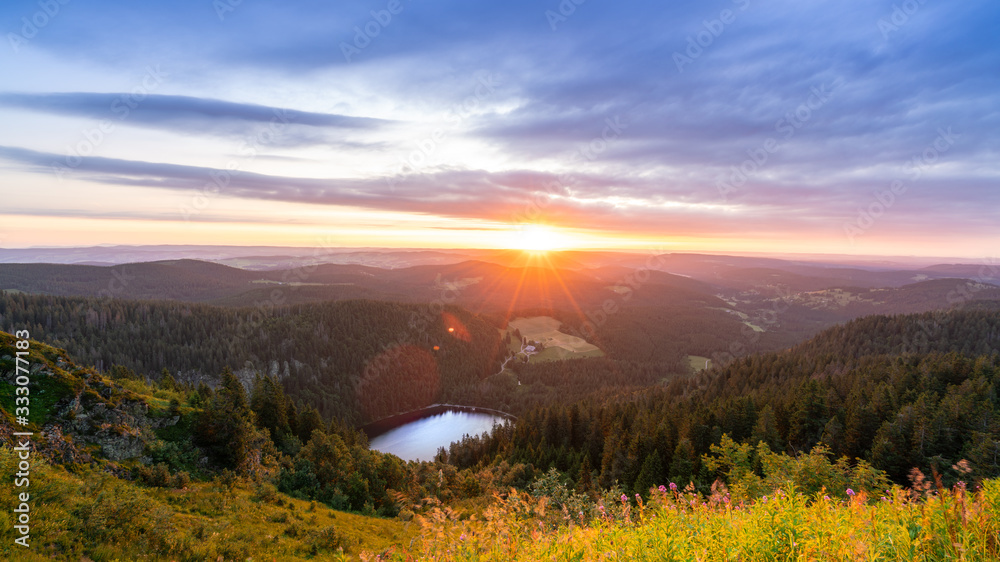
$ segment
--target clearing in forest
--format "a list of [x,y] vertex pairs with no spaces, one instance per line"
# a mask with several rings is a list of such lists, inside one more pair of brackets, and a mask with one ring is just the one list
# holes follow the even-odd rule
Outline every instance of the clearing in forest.
[[[548,316],[540,316],[527,318],[518,318],[509,322],[506,332],[513,335],[515,329],[519,330],[522,336],[534,341],[542,343],[545,349],[541,352],[532,356],[532,361],[548,361],[587,357],[601,357],[605,354],[597,347],[581,338],[568,334],[559,331],[560,321]],[[511,347],[512,351],[519,351],[520,347],[518,342],[512,341]]]
[[706,369],[710,366],[710,359],[705,357],[689,355],[687,358],[692,371],[697,372]]

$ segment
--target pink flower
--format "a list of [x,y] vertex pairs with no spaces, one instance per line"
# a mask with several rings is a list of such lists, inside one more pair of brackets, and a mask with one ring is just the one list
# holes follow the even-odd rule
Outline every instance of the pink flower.
[[627,502],[628,499],[626,495],[624,493],[621,497],[621,501],[623,502]]
[[677,485],[673,482],[672,481],[669,485],[670,490],[672,491],[676,491],[677,489]]
[[662,485],[660,485],[659,488],[658,488],[661,493],[665,493],[666,491],[666,487]]
[[825,495],[823,498],[825,500],[829,501],[830,499],[830,497]]
[[855,492],[851,489],[849,487],[846,491],[847,495],[852,496],[852,497],[855,496]]

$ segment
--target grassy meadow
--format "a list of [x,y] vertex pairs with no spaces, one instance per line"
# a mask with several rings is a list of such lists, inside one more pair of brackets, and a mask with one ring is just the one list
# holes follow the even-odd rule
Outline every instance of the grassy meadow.
[[[51,560],[92,560],[96,562],[135,559],[174,561],[232,560],[305,560],[356,559],[362,551],[380,552],[389,549],[409,548],[419,532],[418,524],[394,519],[372,517],[332,510],[321,503],[298,500],[277,492],[273,484],[226,476],[207,482],[189,482],[180,487],[153,488],[126,481],[83,465],[76,473],[34,458],[31,473],[31,530],[29,550],[15,544],[11,509],[0,511],[0,559],[22,561]],[[0,448],[0,469],[6,474],[15,474],[16,458],[12,449]],[[4,486],[2,494],[5,507],[14,505],[14,486]]]

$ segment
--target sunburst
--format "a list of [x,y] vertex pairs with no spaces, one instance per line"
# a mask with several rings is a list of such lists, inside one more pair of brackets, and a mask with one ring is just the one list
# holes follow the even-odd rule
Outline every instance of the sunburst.
[[512,231],[512,236],[509,245],[512,249],[518,249],[530,252],[543,253],[559,250],[572,246],[572,239],[563,233],[549,226],[540,224],[525,224]]

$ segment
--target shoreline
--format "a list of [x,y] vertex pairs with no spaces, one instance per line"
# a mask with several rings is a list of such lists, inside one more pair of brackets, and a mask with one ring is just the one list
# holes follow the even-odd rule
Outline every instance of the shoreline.
[[397,414],[376,420],[358,428],[364,432],[369,439],[382,435],[392,429],[423,418],[442,414],[449,411],[457,411],[471,413],[485,413],[504,418],[508,421],[516,421],[517,417],[509,413],[489,408],[448,404],[433,404],[426,407]]

